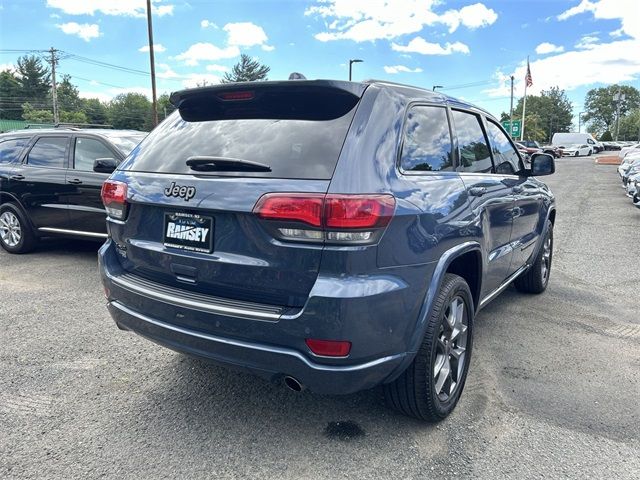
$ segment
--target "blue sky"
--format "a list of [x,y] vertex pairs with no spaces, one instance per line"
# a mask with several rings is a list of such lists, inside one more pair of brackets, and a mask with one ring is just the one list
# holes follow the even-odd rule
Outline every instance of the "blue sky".
[[[214,84],[245,52],[271,67],[270,79],[286,79],[291,71],[301,72],[309,78],[348,78],[348,58],[361,58],[365,62],[354,65],[354,80],[373,78],[384,79],[426,87],[442,84],[444,92],[476,103],[497,115],[509,109],[509,75],[516,76],[516,98],[523,94],[526,59],[529,54],[533,79],[532,93],[556,85],[566,89],[577,113],[582,110],[585,93],[591,88],[617,82],[640,88],[640,0],[498,1],[364,0],[321,0],[317,1],[243,0],[153,0],[158,92],[170,92],[205,80]],[[137,70],[149,71],[145,0],[0,0],[0,49],[35,50],[54,48],[79,56]],[[84,96],[106,99],[124,91],[137,91],[150,95],[149,76],[100,67],[70,57],[61,59],[59,73],[69,74]],[[13,64],[19,54],[0,51],[0,69]]]

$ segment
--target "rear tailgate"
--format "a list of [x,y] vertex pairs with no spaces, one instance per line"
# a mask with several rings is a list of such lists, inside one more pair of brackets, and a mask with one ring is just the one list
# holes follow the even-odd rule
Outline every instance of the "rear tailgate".
[[[323,247],[321,243],[295,243],[278,240],[252,211],[262,195],[275,192],[326,193],[345,138],[364,87],[330,82],[266,82],[262,84],[240,84],[179,92],[171,97],[180,110],[166,120],[138,146],[111,179],[127,183],[127,216],[125,222],[110,222],[111,235],[119,248],[121,265],[128,273],[159,284],[214,296],[252,302],[295,307],[303,306],[317,277]],[[235,169],[194,170],[185,162],[192,157],[235,159],[267,165],[271,171]]]

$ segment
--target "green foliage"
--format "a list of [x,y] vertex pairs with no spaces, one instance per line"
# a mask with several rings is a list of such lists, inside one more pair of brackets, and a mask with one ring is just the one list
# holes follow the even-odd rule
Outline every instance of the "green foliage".
[[234,65],[231,72],[226,72],[221,82],[226,83],[267,80],[267,75],[271,68],[261,63],[256,60],[252,60],[247,54],[241,54],[241,58],[239,62]]
[[22,118],[27,121],[35,123],[53,123],[53,112],[49,110],[39,110],[34,108],[30,103],[27,102],[22,105]]
[[134,93],[119,94],[109,103],[108,114],[109,122],[115,129],[134,129],[139,130],[150,129],[151,123],[151,103],[144,94]]
[[14,73],[9,70],[0,72],[0,118],[14,120],[18,120],[22,119],[22,110],[20,98],[21,94],[21,86],[19,80]]
[[[539,96],[531,95],[527,96],[526,113],[524,131],[524,135],[526,139],[534,140],[540,142],[550,142],[553,133],[560,132],[569,132],[572,127],[573,109],[565,91],[556,86],[546,90],[542,90]],[[520,98],[515,106],[513,116],[514,120],[522,119],[523,98]],[[501,121],[509,120],[509,113],[504,111],[501,115]]]
[[621,118],[620,123],[619,130],[619,134],[618,138],[621,140],[640,140],[640,108],[636,108],[628,113],[628,114]]
[[170,103],[169,97],[170,99],[169,94],[165,93],[157,98],[158,117],[160,122],[168,116],[177,109]]
[[48,67],[44,65],[39,57],[33,55],[20,57],[17,62],[16,70],[18,79],[21,86],[20,99],[40,107],[44,106],[43,103],[47,96],[51,87],[50,75]]
[[82,100],[82,110],[86,116],[87,119],[87,123],[96,124],[108,124],[108,113],[107,106],[98,99],[94,98],[92,99],[86,99]]
[[59,112],[60,111],[76,112],[82,109],[83,102],[79,95],[79,91],[77,87],[71,83],[71,77],[68,75],[63,75],[63,78],[61,82],[57,83],[57,95]]
[[611,132],[608,130],[606,130],[599,139],[601,141],[612,141],[613,139]]
[[614,97],[619,91],[626,96],[624,101],[620,102],[620,114],[622,119],[629,112],[640,107],[640,91],[634,87],[626,86],[611,85],[607,87],[594,88],[588,91],[585,100],[585,113],[583,118],[593,126],[593,130],[602,132],[606,130],[615,131],[616,107]]

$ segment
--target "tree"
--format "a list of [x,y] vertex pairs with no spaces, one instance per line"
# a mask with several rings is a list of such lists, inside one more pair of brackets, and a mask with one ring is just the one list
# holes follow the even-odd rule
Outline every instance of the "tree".
[[640,140],[640,109],[637,108],[630,112],[626,115],[620,120],[619,133],[619,139],[626,140]]
[[267,75],[270,71],[270,67],[264,65],[245,54],[241,54],[240,61],[233,66],[231,73],[226,72],[221,82],[226,83],[253,81],[267,80]]
[[615,130],[616,108],[614,97],[619,91],[625,95],[625,100],[620,102],[620,115],[622,119],[629,111],[640,107],[640,91],[634,87],[626,86],[611,85],[607,87],[594,88],[588,91],[585,100],[585,113],[583,117],[586,121],[590,123],[594,131],[601,132],[607,130],[611,131]]
[[[524,129],[525,138],[541,142],[550,141],[554,132],[569,132],[572,126],[573,111],[572,106],[564,90],[557,87],[553,87],[548,90],[542,90],[539,96],[532,95],[527,96],[526,115]],[[515,106],[513,116],[514,120],[518,120],[522,118],[523,98],[520,98]],[[501,115],[501,121],[505,120],[509,121],[509,114],[504,112]]]
[[109,120],[108,119],[108,113],[107,106],[98,99],[96,97],[91,99],[86,99],[82,100],[82,112],[86,115],[87,123],[96,124],[107,124]]
[[22,117],[22,109],[20,97],[21,93],[21,86],[19,80],[13,72],[9,70],[0,72],[0,118],[15,120],[20,120]]
[[36,123],[53,123],[53,112],[50,110],[35,109],[30,103],[27,102],[22,105],[22,110],[23,112],[22,117],[24,120]]
[[607,130],[601,135],[602,136],[598,139],[603,142],[607,141],[611,141],[613,140],[611,132],[608,130]]
[[158,107],[158,111],[159,119],[163,120],[177,109],[171,104],[169,94],[164,93],[157,98]]
[[38,108],[46,108],[50,106],[47,101],[48,94],[51,87],[49,68],[43,65],[41,59],[36,56],[23,56],[18,59],[16,69],[21,87],[20,100],[27,102]]
[[134,93],[119,94],[109,102],[108,114],[109,122],[115,129],[132,129],[139,130],[150,129],[151,123],[151,103],[144,94]]
[[68,75],[63,75],[61,82],[57,84],[57,98],[59,111],[64,112],[78,112],[81,110],[83,103],[79,95],[79,91],[77,87],[71,83],[71,77]]

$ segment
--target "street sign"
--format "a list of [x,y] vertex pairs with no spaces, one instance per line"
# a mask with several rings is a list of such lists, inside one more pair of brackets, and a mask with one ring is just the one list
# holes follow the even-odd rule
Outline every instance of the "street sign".
[[[521,120],[515,120],[512,122],[511,129],[511,136],[514,138],[519,138],[521,130]],[[502,122],[501,122],[504,129],[508,132],[509,132],[510,121],[504,121]]]

